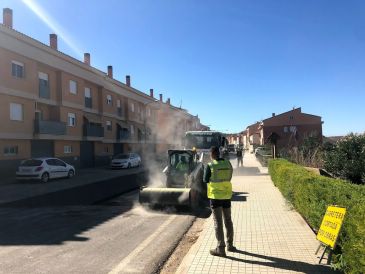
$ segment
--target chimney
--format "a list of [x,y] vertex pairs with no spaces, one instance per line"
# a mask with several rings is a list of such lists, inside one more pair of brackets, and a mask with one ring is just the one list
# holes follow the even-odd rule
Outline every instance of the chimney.
[[90,53],[84,53],[84,63],[90,66]]
[[170,104],[170,98],[168,98],[166,102],[169,106]]
[[113,68],[110,64],[107,68],[108,72],[108,76],[111,78],[113,78]]
[[4,8],[3,11],[3,25],[4,25],[9,28],[13,28],[13,13],[12,9],[8,8]]
[[56,50],[58,49],[57,36],[56,34],[50,34],[50,46],[51,48]]
[[163,99],[163,95],[161,94],[159,94],[160,100],[162,103]]
[[150,89],[150,97],[152,97],[153,99],[154,95],[154,90],[152,89]]
[[272,113],[272,117],[275,117],[275,113]]
[[131,86],[130,75],[126,75],[126,85],[130,87]]

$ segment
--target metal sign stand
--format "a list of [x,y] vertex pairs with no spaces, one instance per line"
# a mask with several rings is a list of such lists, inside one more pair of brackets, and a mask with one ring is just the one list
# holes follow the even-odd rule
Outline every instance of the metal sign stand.
[[328,249],[329,251],[327,259],[327,264],[330,264],[332,257],[332,249],[328,247],[328,246],[321,243],[320,244],[317,249],[315,255],[317,255],[321,247],[324,247],[324,249],[319,261],[319,264],[321,264],[321,260],[322,261],[325,254]]

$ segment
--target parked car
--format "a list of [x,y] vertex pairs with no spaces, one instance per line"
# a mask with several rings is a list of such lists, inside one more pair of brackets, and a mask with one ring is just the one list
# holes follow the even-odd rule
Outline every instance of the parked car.
[[141,157],[136,153],[125,153],[123,154],[118,154],[114,156],[113,157],[111,163],[111,168],[126,168],[137,167],[141,165]]
[[228,151],[231,152],[235,152],[236,148],[235,144],[229,144],[228,147]]
[[39,180],[44,183],[47,183],[50,179],[66,177],[70,178],[75,175],[75,168],[72,166],[57,158],[34,158],[23,161],[17,169],[16,174],[16,180],[30,180],[32,179]]
[[266,149],[268,148],[262,147],[257,147],[254,152],[256,157],[257,154],[266,155],[271,154],[271,152]]

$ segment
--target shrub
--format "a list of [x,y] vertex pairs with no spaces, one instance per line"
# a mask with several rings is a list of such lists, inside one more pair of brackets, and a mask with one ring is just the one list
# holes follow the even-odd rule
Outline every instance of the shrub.
[[309,137],[304,138],[303,143],[297,146],[282,148],[279,152],[280,157],[287,159],[292,162],[302,165],[310,167],[314,167],[319,168],[323,167],[323,153],[325,148],[317,137],[313,137],[309,136]]
[[333,148],[325,153],[325,161],[324,165],[325,169],[332,173],[336,176],[345,179],[349,180],[354,183],[361,184],[365,184],[365,134],[350,134],[337,142]]
[[282,159],[269,161],[269,172],[275,185],[279,188],[285,198],[289,200],[294,207],[306,220],[315,231],[318,231],[320,225],[328,205],[339,205],[347,208],[347,211],[342,229],[337,243],[337,247],[334,253],[333,266],[339,268],[347,273],[365,273],[365,186],[359,185],[351,184],[343,180],[324,177],[315,174],[298,165],[294,164]]

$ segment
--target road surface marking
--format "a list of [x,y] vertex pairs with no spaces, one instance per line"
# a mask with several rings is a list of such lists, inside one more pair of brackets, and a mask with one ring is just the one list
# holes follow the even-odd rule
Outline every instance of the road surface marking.
[[138,246],[126,257],[112,270],[107,274],[117,274],[124,270],[125,268],[135,256],[147,247],[156,237],[160,235],[162,231],[172,223],[177,217],[176,215],[174,216],[170,216],[154,233],[147,238]]

